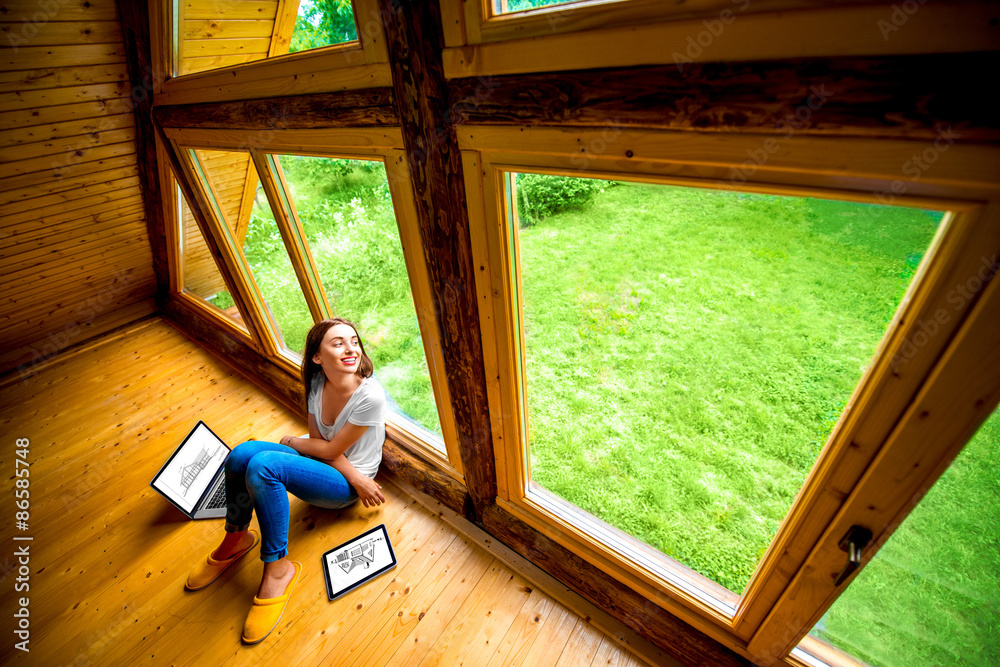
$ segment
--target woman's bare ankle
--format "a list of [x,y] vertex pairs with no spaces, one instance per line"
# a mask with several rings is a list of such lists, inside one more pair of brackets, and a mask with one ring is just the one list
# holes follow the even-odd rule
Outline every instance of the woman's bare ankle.
[[224,560],[229,558],[235,553],[240,550],[240,547],[244,540],[244,536],[248,534],[247,530],[236,532],[226,532],[221,544],[212,552],[211,557],[217,560]]
[[262,578],[257,597],[261,599],[267,599],[279,597],[285,593],[287,586],[294,577],[295,568],[286,556],[278,560],[265,563]]

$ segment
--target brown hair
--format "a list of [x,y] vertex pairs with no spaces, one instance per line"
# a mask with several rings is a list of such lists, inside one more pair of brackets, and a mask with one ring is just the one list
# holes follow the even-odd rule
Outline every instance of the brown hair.
[[308,398],[315,375],[323,372],[321,366],[312,360],[317,353],[328,330],[338,324],[345,324],[351,327],[358,336],[358,342],[362,353],[355,374],[365,378],[369,377],[373,374],[374,366],[372,361],[365,351],[358,329],[350,320],[339,317],[319,321],[312,327],[307,335],[306,344],[302,364],[302,377],[308,410]]

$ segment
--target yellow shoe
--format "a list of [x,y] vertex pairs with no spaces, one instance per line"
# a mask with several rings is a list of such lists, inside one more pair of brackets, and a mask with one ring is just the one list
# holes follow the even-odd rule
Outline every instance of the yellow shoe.
[[283,595],[275,598],[261,599],[255,596],[253,601],[253,605],[247,617],[242,636],[243,642],[247,644],[256,644],[265,639],[277,625],[300,575],[302,568],[301,562],[290,561],[296,570],[292,580],[287,586]]
[[195,591],[205,588],[213,582],[230,566],[255,547],[260,541],[259,533],[252,529],[248,531],[254,538],[253,543],[246,548],[234,554],[230,558],[222,560],[216,560],[209,554],[206,561],[196,564],[189,574],[185,586],[186,590]]

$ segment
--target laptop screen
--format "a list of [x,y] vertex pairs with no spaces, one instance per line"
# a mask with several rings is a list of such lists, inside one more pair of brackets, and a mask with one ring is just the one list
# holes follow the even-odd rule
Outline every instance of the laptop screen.
[[153,480],[151,485],[190,514],[228,455],[229,449],[203,422],[199,422]]

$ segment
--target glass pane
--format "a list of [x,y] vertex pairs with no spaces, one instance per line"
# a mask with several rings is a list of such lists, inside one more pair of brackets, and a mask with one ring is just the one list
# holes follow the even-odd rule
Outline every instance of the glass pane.
[[273,56],[358,40],[351,0],[302,0],[298,3],[290,2],[253,2],[245,0],[221,3],[203,3],[190,0],[181,0],[181,30],[176,43],[178,74],[187,74],[260,60]]
[[575,0],[493,0],[494,10],[494,14],[500,14],[523,11],[543,7],[547,7],[555,5],[570,4]]
[[214,190],[216,198],[231,231],[240,238],[245,234],[249,208],[259,182],[249,153],[243,152],[194,150],[203,170]]
[[907,208],[519,173],[516,180],[532,481],[737,593],[742,593],[873,354],[943,216],[939,213]]
[[213,185],[215,202],[233,236],[233,243],[241,249],[264,301],[267,309],[278,328],[278,344],[297,358],[304,348],[306,335],[313,320],[257,174],[254,164],[243,151],[195,151],[206,177]]
[[[367,351],[375,364],[376,375],[388,394],[393,410],[424,429],[440,437],[441,430],[394,211],[391,201],[385,167],[382,162],[287,155],[277,156],[319,273],[333,314],[351,319],[360,327]],[[434,443],[443,449],[443,442],[438,440]]]
[[301,0],[289,50],[290,53],[358,40],[358,38],[351,0]]
[[1000,665],[1000,479],[996,462],[1000,456],[1000,409],[991,416],[900,527],[815,626],[810,634],[876,667],[943,667]]
[[176,193],[178,205],[181,247],[182,284],[184,290],[201,298],[225,314],[245,331],[246,330],[241,314],[227,289],[223,278],[188,205],[178,186]]

